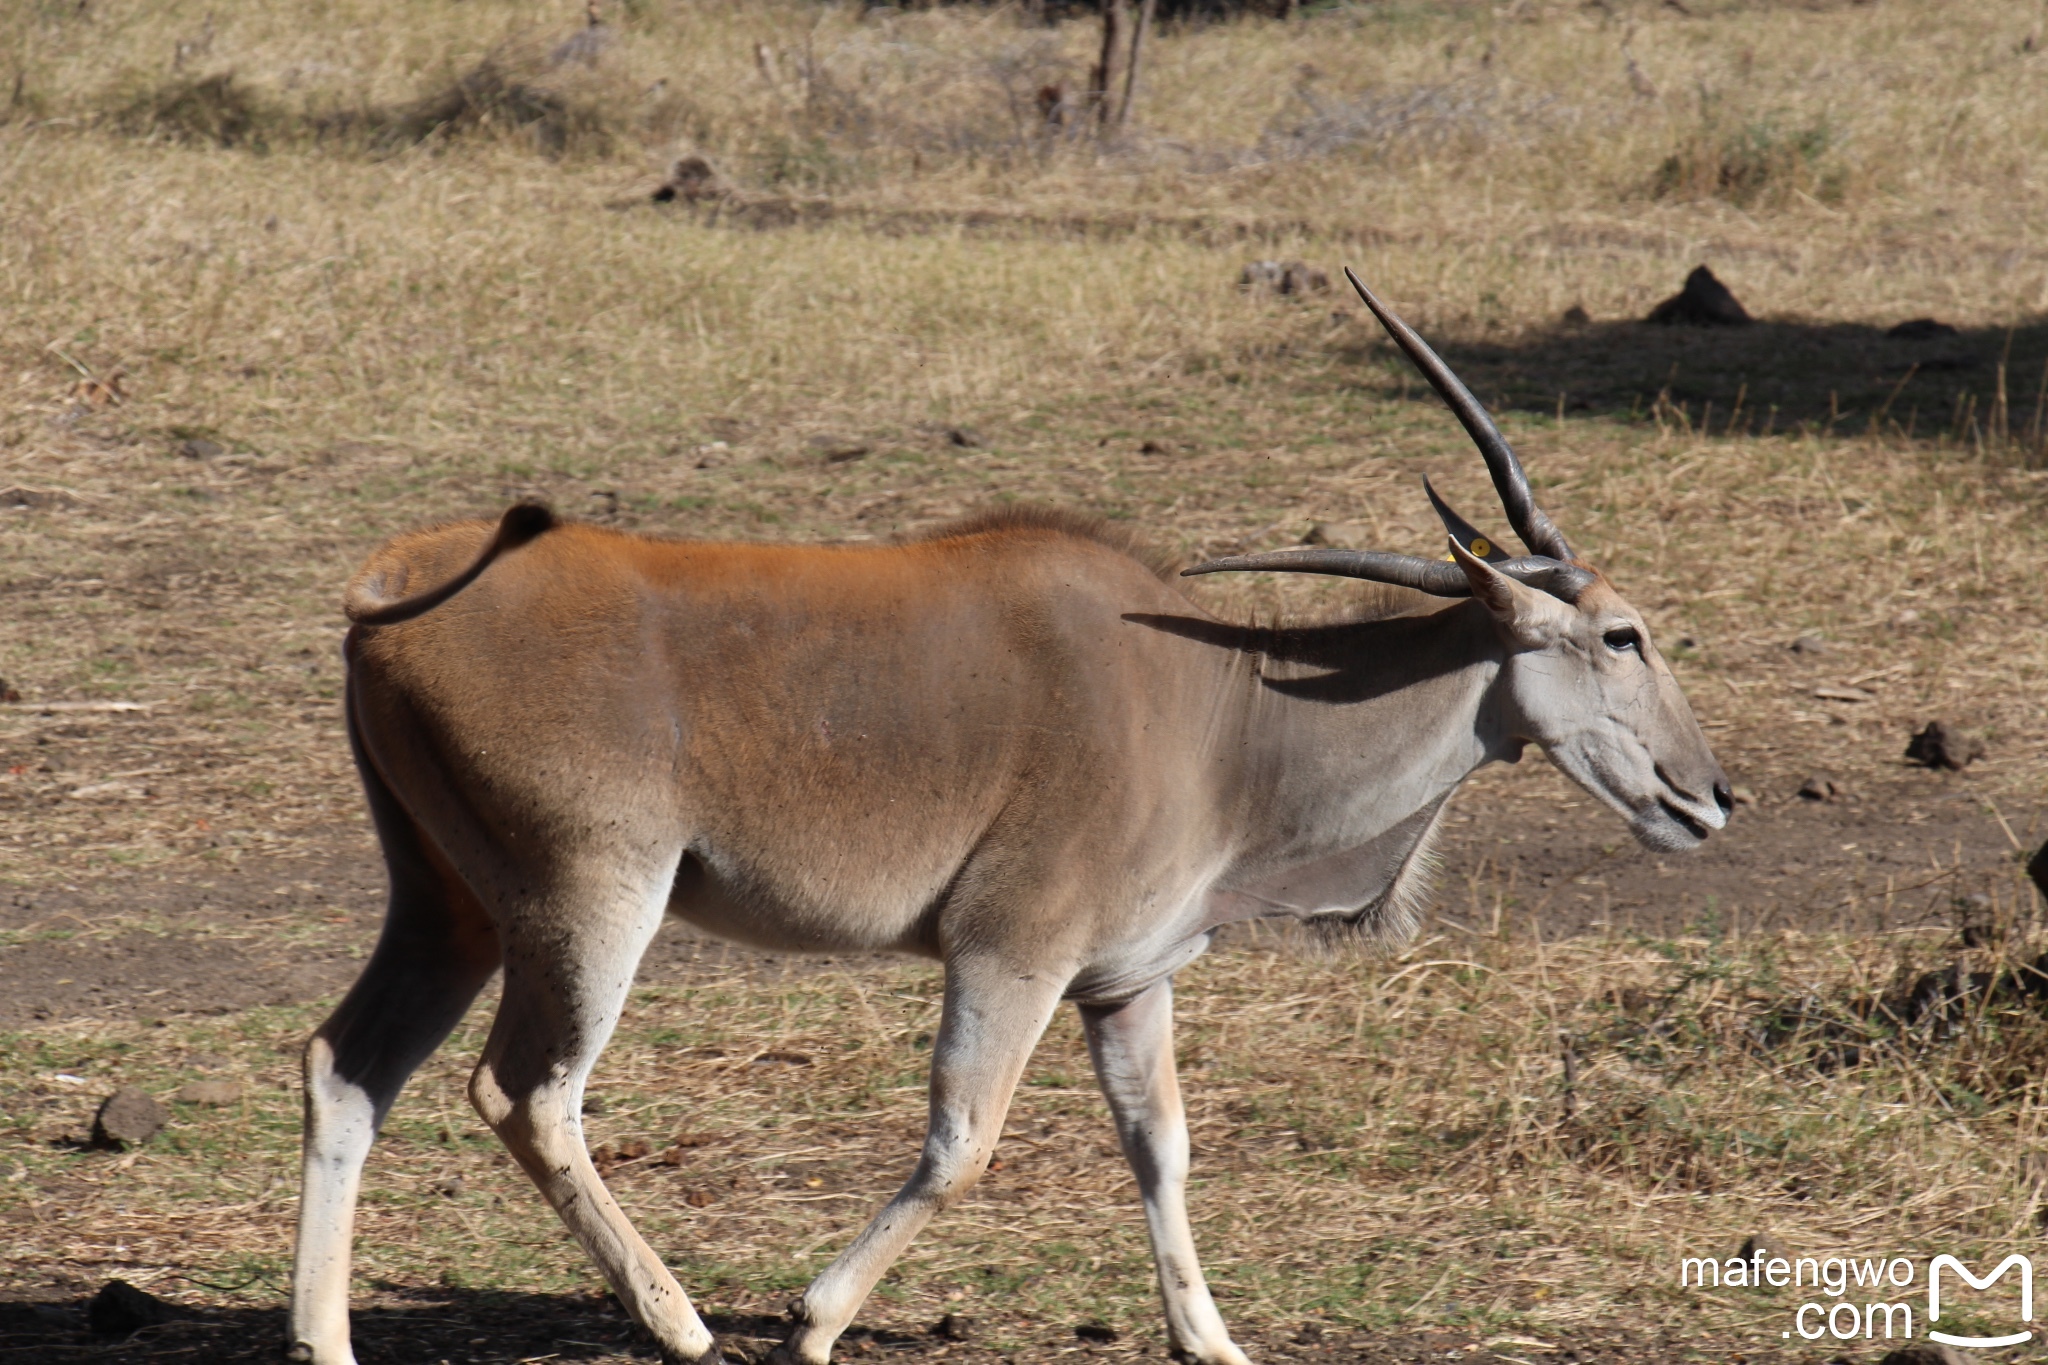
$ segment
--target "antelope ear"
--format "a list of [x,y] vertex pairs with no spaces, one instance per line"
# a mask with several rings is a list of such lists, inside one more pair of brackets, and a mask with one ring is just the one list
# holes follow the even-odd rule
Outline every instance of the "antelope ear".
[[1549,594],[1516,581],[1466,550],[1454,538],[1449,541],[1451,555],[1464,572],[1474,598],[1484,605],[1505,633],[1522,647],[1539,648],[1555,640],[1563,632],[1570,609]]

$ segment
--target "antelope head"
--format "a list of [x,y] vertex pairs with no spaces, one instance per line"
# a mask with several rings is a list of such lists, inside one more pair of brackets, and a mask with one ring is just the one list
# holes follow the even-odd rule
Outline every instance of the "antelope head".
[[1483,455],[1507,518],[1529,553],[1514,557],[1452,510],[1425,480],[1425,491],[1449,534],[1449,561],[1388,553],[1318,548],[1219,558],[1184,572],[1287,571],[1338,575],[1404,586],[1437,596],[1475,598],[1489,614],[1502,647],[1498,718],[1516,747],[1535,742],[1577,784],[1624,815],[1639,842],[1657,851],[1689,850],[1725,824],[1732,807],[1732,792],[1673,674],[1659,653],[1644,618],[1599,571],[1579,557],[1535,501],[1520,462],[1484,408],[1435,352],[1347,269],[1345,274],[1367,306],[1455,413]]

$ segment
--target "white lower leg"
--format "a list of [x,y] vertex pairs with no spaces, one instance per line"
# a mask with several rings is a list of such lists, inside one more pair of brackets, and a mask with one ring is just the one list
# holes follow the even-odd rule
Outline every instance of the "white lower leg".
[[965,1194],[983,1172],[998,1139],[1017,1080],[1059,999],[1060,984],[1009,970],[988,970],[978,990],[975,970],[955,964],[949,969],[943,1019],[934,1047],[928,1131],[921,1159],[907,1183],[838,1258],[808,1287],[796,1306],[797,1329],[775,1354],[776,1361],[824,1365],[833,1347],[878,1281],[932,1216]]
[[545,1085],[514,1099],[500,1087],[488,1058],[473,1075],[471,1100],[603,1274],[630,1314],[674,1357],[695,1362],[712,1351],[715,1339],[672,1274],[633,1228],[590,1162],[580,1126],[581,1081]]
[[354,1214],[363,1163],[374,1140],[377,1124],[376,1103],[366,1091],[335,1076],[332,1049],[324,1038],[314,1038],[305,1058],[306,1130],[289,1333],[289,1359],[314,1365],[355,1365],[349,1341],[348,1302]]
[[1139,1185],[1155,1259],[1171,1345],[1177,1353],[1206,1365],[1250,1365],[1243,1351],[1233,1342],[1208,1289],[1197,1258],[1185,1205],[1190,1145],[1174,1067],[1170,981],[1162,982],[1120,1006],[1082,1008],[1092,1058],[1118,1129],[1120,1141]]

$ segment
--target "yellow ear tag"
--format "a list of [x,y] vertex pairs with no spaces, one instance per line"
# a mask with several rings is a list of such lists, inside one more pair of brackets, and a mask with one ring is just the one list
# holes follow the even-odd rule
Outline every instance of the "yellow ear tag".
[[1484,537],[1475,537],[1469,547],[1469,553],[1478,558],[1484,558],[1491,552],[1492,546]]

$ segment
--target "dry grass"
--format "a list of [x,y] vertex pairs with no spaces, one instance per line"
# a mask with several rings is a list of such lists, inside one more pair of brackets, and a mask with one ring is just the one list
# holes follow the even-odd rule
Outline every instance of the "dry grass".
[[[1006,7],[873,14],[787,2],[620,8],[599,61],[550,63],[576,10],[471,2],[240,8],[105,2],[9,8],[0,149],[0,485],[25,505],[0,512],[0,673],[30,701],[140,699],[144,713],[0,713],[0,881],[24,888],[322,847],[361,818],[335,720],[337,588],[380,535],[538,490],[566,508],[659,533],[805,538],[894,534],[991,499],[1029,497],[1095,508],[1187,552],[1290,543],[1324,519],[1398,550],[1436,544],[1414,475],[1428,468],[1468,512],[1490,506],[1470,452],[1340,299],[1247,299],[1235,280],[1253,255],[1356,264],[1499,398],[1553,512],[1650,614],[1735,777],[1771,800],[1817,769],[1856,779],[1894,761],[1909,726],[1937,714],[1988,733],[1992,756],[1963,780],[2034,838],[2048,730],[2038,383],[2048,342],[2038,10],[1983,1],[1830,6],[1361,6],[1161,34],[1131,136],[1108,147],[1036,121],[1037,86],[1078,83],[1091,31],[1031,28]],[[1762,1227],[1821,1250],[1946,1238],[1984,1249],[2031,1235],[2034,1193],[2016,1159],[2040,1120],[2037,1088],[1971,1080],[2033,1064],[2038,1019],[1981,1020],[1966,1041],[1821,1071],[1801,1049],[1740,1046],[1772,1003],[1814,996],[1847,1021],[1891,984],[1903,940],[1561,945],[1533,955],[1484,935],[1422,950],[1479,967],[1360,968],[1236,954],[1193,970],[1186,993],[1208,1248],[1234,1317],[1516,1324],[1539,1335],[1626,1311],[1732,1338],[1775,1308],[1672,1297],[1677,1248],[1732,1249]],[[726,1306],[767,1306],[834,1248],[908,1157],[931,978],[910,969],[725,979],[642,999],[603,1071],[605,1139],[722,1134],[675,1167],[621,1166],[617,1184],[687,1280]],[[22,1182],[0,1186],[16,1285],[64,1257],[82,1277],[195,1275],[269,1301],[282,1263],[297,1105],[280,1085],[310,1014],[260,1011],[160,1030],[55,1024],[7,1040],[0,1068]],[[1059,1026],[1013,1119],[1017,1164],[916,1250],[883,1313],[909,1320],[998,1284],[1047,1320],[1150,1321],[1145,1271],[1070,1027]],[[366,1275],[581,1287],[589,1274],[477,1134],[456,1084],[465,1038],[423,1079],[376,1159]],[[259,1084],[243,1114],[196,1114],[133,1162],[36,1145],[81,1106],[55,1070],[169,1086],[187,1053],[212,1050]],[[1629,323],[1706,259],[1768,323],[1745,335],[1656,336]],[[654,208],[651,175],[682,148],[708,153],[742,191],[739,205]],[[1268,610],[1342,598],[1330,584],[1244,583],[1213,600]],[[1612,992],[1669,996],[1686,1031],[1663,1037]],[[1919,350],[1880,329],[1924,313],[1963,331]],[[1573,1123],[1563,1121],[1559,1031],[1584,1055]],[[806,1069],[741,1065],[774,1047],[810,1055]],[[1818,664],[1782,648],[1804,630],[1830,637]]]
[[[1180,1037],[1198,1159],[1196,1225],[1227,1313],[1251,1327],[1297,1322],[1561,1340],[1584,1328],[1674,1329],[1701,1347],[1778,1325],[1809,1292],[1700,1294],[1676,1288],[1680,1255],[1731,1256],[1755,1234],[1791,1255],[1914,1253],[1933,1245],[1971,1256],[2033,1246],[2043,1209],[2038,1163],[2048,1022],[2023,998],[1984,999],[1909,1028],[1881,1010],[1932,965],[1991,963],[1930,938],[1566,942],[1452,934],[1385,964],[1311,961],[1255,939],[1186,973]],[[926,967],[804,969],[787,975],[706,967],[688,989],[640,990],[594,1082],[593,1147],[630,1154],[609,1170],[613,1191],[690,1288],[720,1313],[772,1312],[847,1238],[908,1167],[923,1125],[922,1072],[937,1016],[937,976]],[[304,1014],[261,1011],[222,1021],[43,1031],[10,1049],[0,1079],[14,1181],[33,1192],[3,1234],[10,1283],[26,1287],[119,1274],[190,1303],[269,1303],[286,1269],[298,1114],[289,1044],[310,1022]],[[862,1318],[867,1326],[911,1331],[953,1309],[992,1325],[998,1350],[1032,1349],[1091,1317],[1154,1338],[1143,1231],[1072,1020],[1062,1017],[1038,1052],[982,1189],[917,1244]],[[580,1293],[593,1273],[462,1101],[481,1016],[417,1080],[372,1159],[359,1235],[363,1284]],[[129,1156],[68,1150],[51,1140],[115,1082],[164,1090],[201,1073],[245,1080],[247,1100],[227,1112],[183,1107],[165,1137]],[[1861,1028],[1861,1052],[1844,1061],[1843,1020]]]

